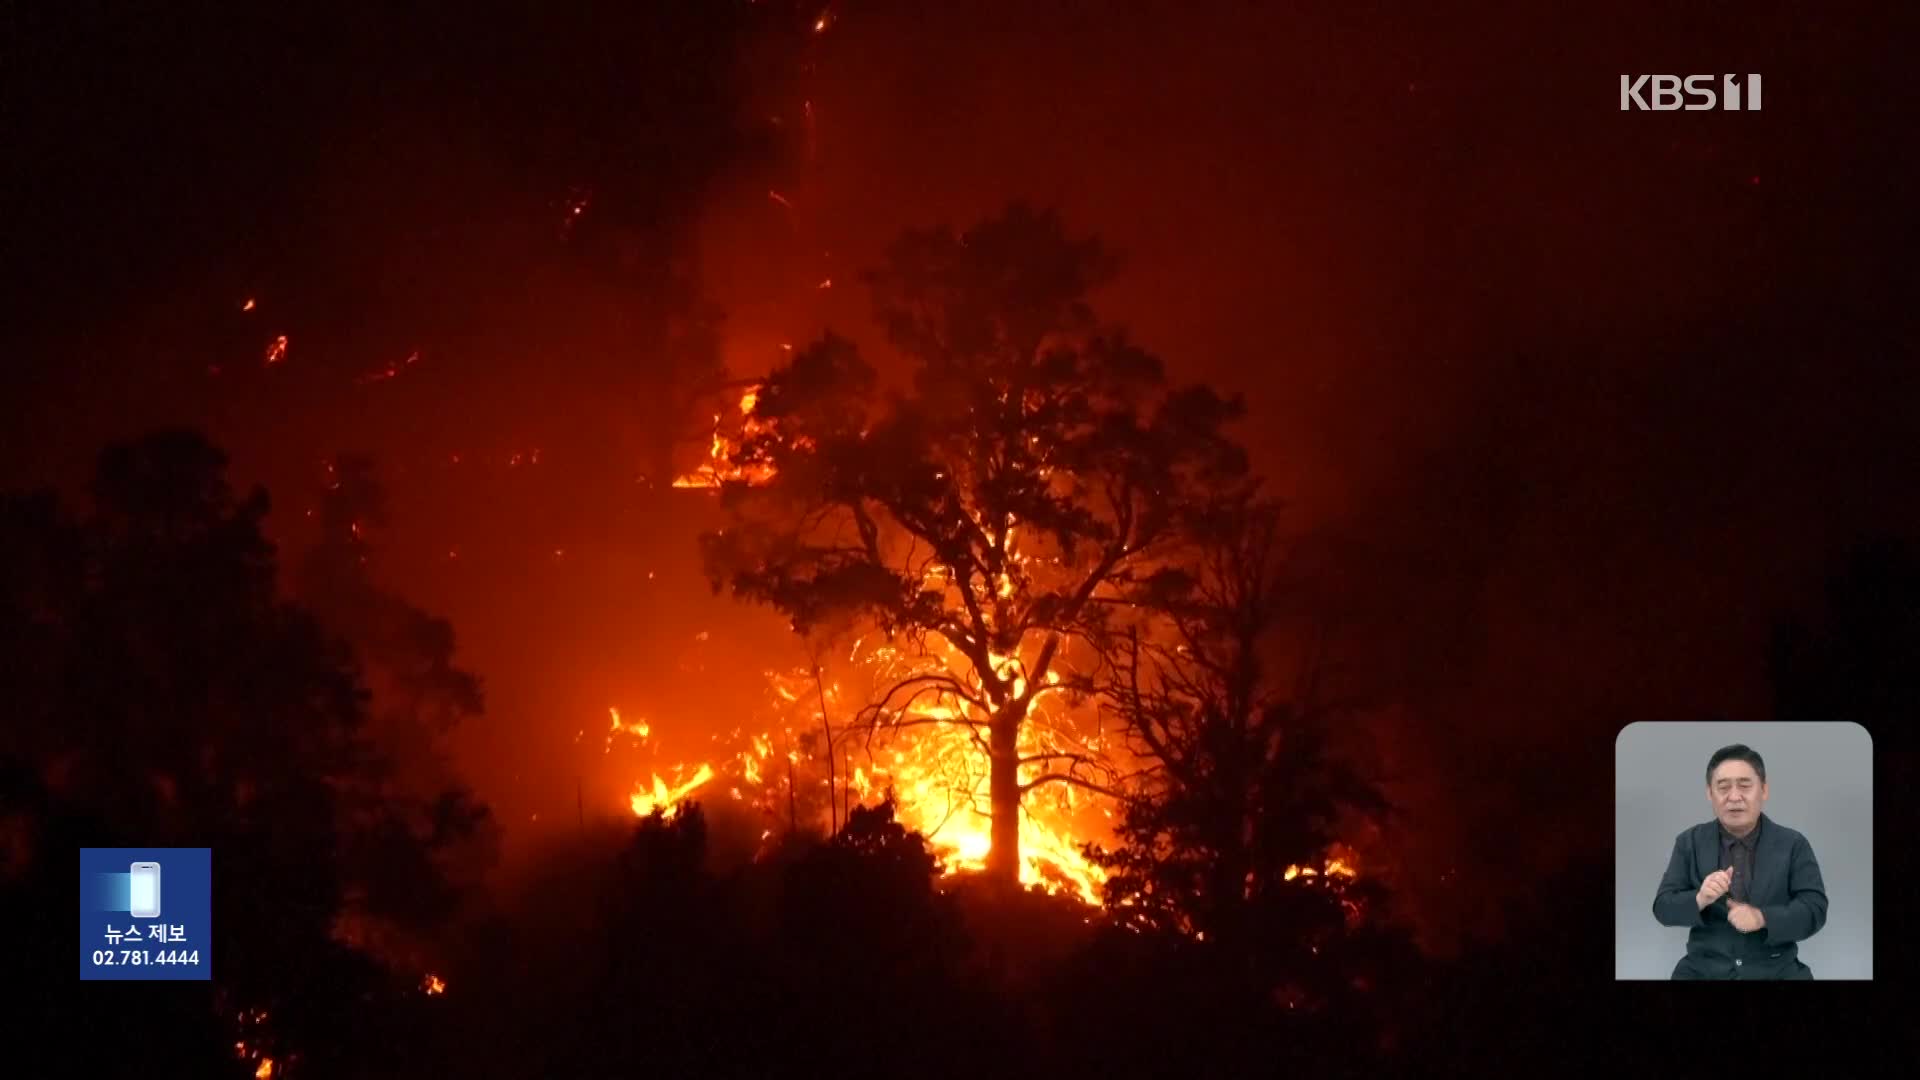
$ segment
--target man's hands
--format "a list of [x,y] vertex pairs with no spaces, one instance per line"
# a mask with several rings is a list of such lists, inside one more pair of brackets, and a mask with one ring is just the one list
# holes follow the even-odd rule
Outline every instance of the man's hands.
[[1699,908],[1703,910],[1726,894],[1731,889],[1733,867],[1729,866],[1726,870],[1717,870],[1706,877],[1696,896],[1696,902]]
[[[1730,866],[1724,870],[1717,870],[1706,877],[1696,895],[1696,903],[1702,910],[1730,892],[1734,867]],[[1731,924],[1742,933],[1751,933],[1764,928],[1765,920],[1759,908],[1739,901],[1730,901],[1728,917]]]
[[1751,905],[1732,900],[1729,906],[1729,922],[1737,929],[1744,933],[1751,933],[1765,928],[1765,918],[1760,909]]

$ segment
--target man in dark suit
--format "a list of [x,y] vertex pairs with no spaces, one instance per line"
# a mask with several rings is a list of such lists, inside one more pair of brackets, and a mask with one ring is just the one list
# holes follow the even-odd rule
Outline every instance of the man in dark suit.
[[1828,902],[1817,861],[1805,836],[1763,815],[1768,793],[1765,766],[1759,753],[1737,743],[1714,752],[1707,765],[1707,795],[1716,819],[1681,832],[1653,903],[1653,913],[1661,925],[1689,928],[1687,952],[1674,969],[1672,979],[1812,979],[1812,971],[1797,959],[1797,943],[1815,934],[1826,922]]

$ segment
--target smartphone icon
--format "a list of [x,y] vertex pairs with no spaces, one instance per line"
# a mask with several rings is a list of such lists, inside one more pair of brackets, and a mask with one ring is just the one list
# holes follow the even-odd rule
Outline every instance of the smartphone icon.
[[161,868],[158,862],[136,862],[131,864],[130,912],[134,917],[145,918],[159,917],[161,909]]

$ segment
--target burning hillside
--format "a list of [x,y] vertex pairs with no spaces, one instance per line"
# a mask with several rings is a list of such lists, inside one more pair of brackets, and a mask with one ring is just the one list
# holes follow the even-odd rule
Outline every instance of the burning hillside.
[[[852,806],[876,803],[892,792],[899,821],[924,835],[942,856],[948,873],[984,870],[992,841],[985,763],[972,728],[956,721],[952,706],[928,701],[898,714],[890,723],[858,720],[870,701],[848,694],[843,679],[816,678],[812,669],[767,671],[767,728],[718,736],[712,760],[674,766],[635,785],[628,804],[635,815],[668,814],[682,801],[728,799],[753,806],[769,820],[769,832],[796,826],[828,830],[844,820]],[[1022,883],[1097,903],[1103,874],[1081,853],[1080,845],[1105,839],[1111,799],[1064,787],[1059,798],[1034,796],[1021,807]],[[861,655],[865,663],[852,668],[858,676],[879,678],[900,655],[892,646],[882,646]]]
[[[1113,840],[1112,824],[1128,784],[1142,774],[1122,735],[1065,653],[1021,647],[1024,631],[1000,635],[1013,644],[1007,653],[985,648],[985,663],[943,634],[914,635],[912,641],[858,637],[842,649],[813,648],[813,666],[766,672],[765,708],[755,727],[716,737],[710,760],[677,764],[634,785],[629,806],[636,815],[669,814],[687,798],[725,798],[750,804],[768,818],[770,827],[835,829],[853,806],[893,797],[900,822],[926,836],[949,874],[990,871],[995,842],[993,783],[995,713],[1017,701],[1025,714],[1017,732],[1018,882],[1098,905],[1107,874],[1085,851]],[[1010,513],[1004,515],[987,564],[959,574],[949,560],[926,559],[911,584],[926,600],[1016,626],[1046,588],[1075,583],[1071,554],[1038,540]],[[714,414],[708,458],[673,482],[676,488],[717,491],[767,488],[780,477],[773,459],[783,438],[780,402],[770,417],[759,410],[767,384],[748,385],[733,407]],[[1351,851],[1322,867],[1289,866],[1285,880],[1319,885],[1353,877]],[[645,740],[647,723],[626,724],[614,709],[608,741],[623,732]],[[1039,464],[1033,474],[1043,489],[1058,487],[1053,467]],[[816,437],[801,433],[790,443],[812,452]],[[1087,582],[1117,600],[1111,583],[1095,577]]]

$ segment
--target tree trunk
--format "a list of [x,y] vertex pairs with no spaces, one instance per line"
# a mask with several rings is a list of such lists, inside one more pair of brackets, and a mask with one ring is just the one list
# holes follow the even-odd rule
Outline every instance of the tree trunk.
[[1018,884],[1020,863],[1019,838],[1019,810],[1020,802],[1018,748],[1018,738],[1021,716],[1011,704],[996,711],[990,723],[990,787],[991,843],[986,870],[989,878],[1007,885]]

